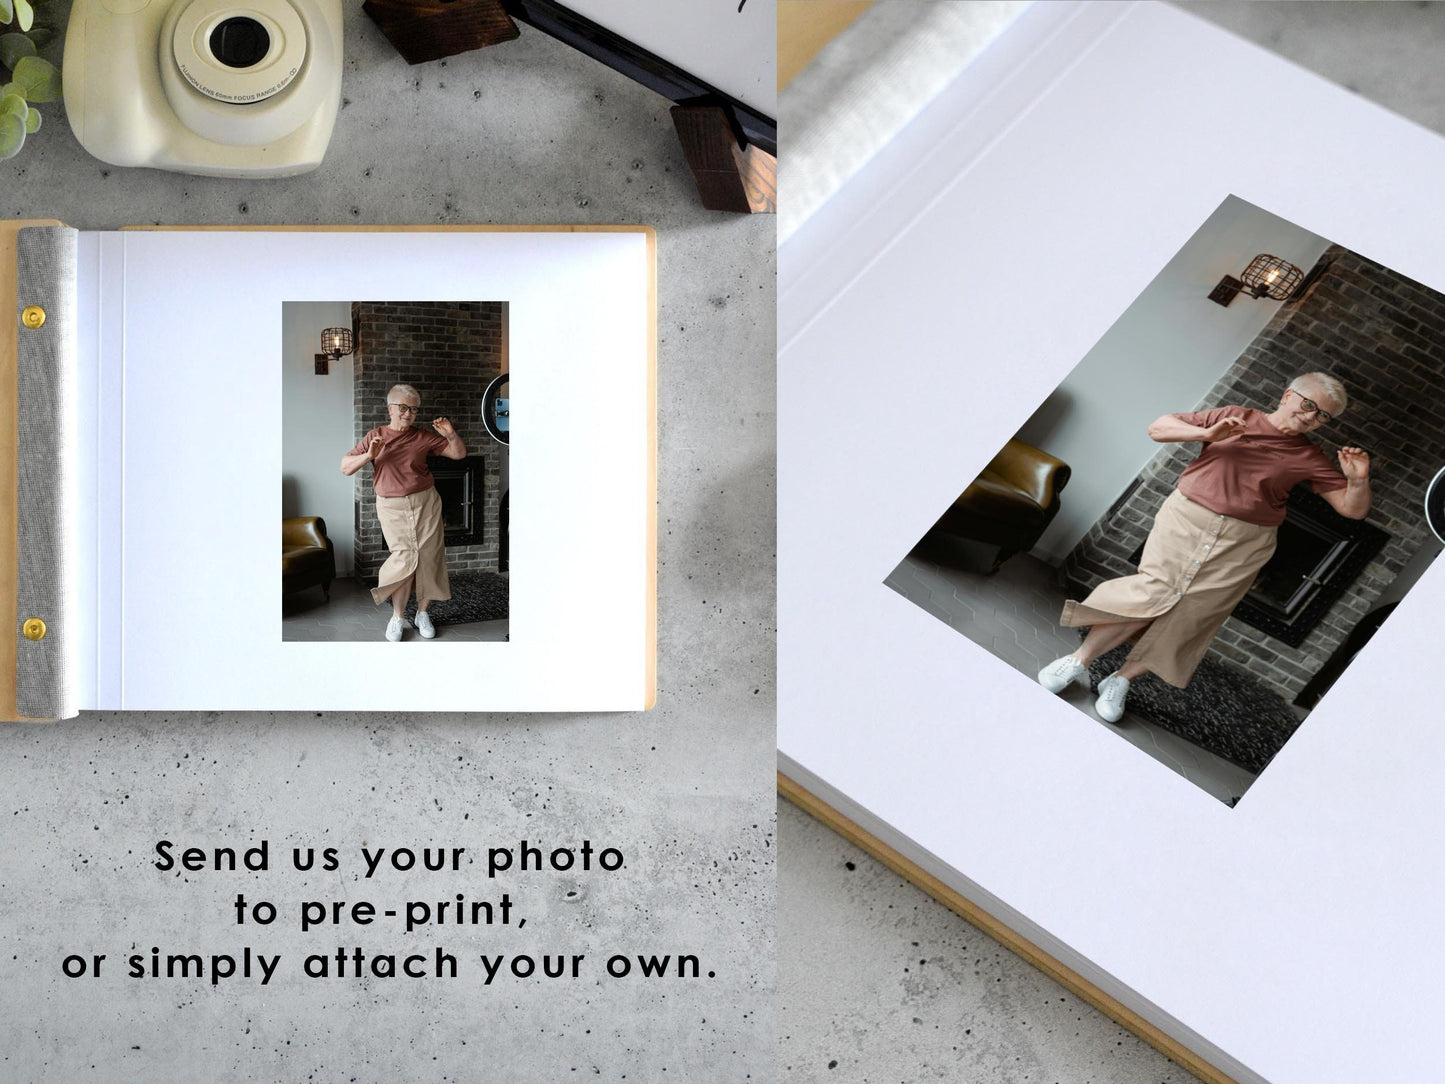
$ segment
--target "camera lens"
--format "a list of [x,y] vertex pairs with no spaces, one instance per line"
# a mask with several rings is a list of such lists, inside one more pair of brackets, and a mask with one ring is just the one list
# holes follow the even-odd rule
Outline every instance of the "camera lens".
[[270,49],[270,37],[264,27],[254,19],[238,16],[223,20],[212,32],[209,39],[210,50],[217,60],[228,67],[237,68],[248,68],[260,62]]

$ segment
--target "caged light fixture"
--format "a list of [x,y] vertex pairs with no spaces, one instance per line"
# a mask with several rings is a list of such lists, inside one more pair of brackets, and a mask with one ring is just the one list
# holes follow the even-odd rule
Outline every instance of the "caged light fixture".
[[315,354],[315,375],[328,375],[329,363],[338,360],[343,356],[353,354],[354,344],[352,332],[349,328],[334,327],[324,329],[321,334],[322,353]]
[[1225,275],[1209,295],[1209,299],[1223,306],[1228,305],[1241,290],[1258,299],[1283,300],[1289,298],[1305,277],[1299,267],[1272,255],[1260,254],[1253,258],[1239,278]]

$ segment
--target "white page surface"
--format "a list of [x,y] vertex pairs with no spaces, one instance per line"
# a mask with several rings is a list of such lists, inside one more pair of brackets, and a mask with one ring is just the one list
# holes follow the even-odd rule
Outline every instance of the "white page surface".
[[[1201,1035],[1241,1076],[1284,1084],[1428,1079],[1440,1074],[1433,1008],[1444,958],[1435,903],[1445,890],[1437,832],[1445,810],[1432,769],[1445,755],[1431,678],[1445,573],[1434,567],[1233,811],[1125,743],[882,585],[883,577],[1055,387],[1225,197],[1233,194],[1438,290],[1445,287],[1445,216],[1438,193],[1445,149],[1440,138],[1163,5],[1043,5],[1057,20],[994,86],[969,87],[967,73],[899,138],[906,155],[883,154],[790,241],[781,256],[779,394],[779,746],[784,764],[841,795],[1086,959],[1134,1007],[1159,1006],[1176,1036]],[[880,384],[894,415],[867,449],[859,445],[859,419],[877,417]],[[1249,88],[1265,86],[1281,108],[1252,108]]]
[[[382,232],[129,232],[120,236],[124,259],[123,568],[119,615],[122,689],[114,707],[155,709],[622,710],[644,707],[648,645],[650,463],[648,238],[640,232]],[[497,300],[510,303],[511,491],[510,642],[499,643],[355,643],[282,643],[278,542],[282,480],[281,321],[284,301]],[[347,431],[336,434],[337,462],[355,441]]]

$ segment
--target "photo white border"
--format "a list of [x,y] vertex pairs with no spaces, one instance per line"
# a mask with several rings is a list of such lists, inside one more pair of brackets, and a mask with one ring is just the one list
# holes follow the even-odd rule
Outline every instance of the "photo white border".
[[[123,264],[124,364],[120,697],[116,707],[186,709],[323,709],[431,711],[632,710],[650,706],[653,679],[655,446],[653,234],[644,228],[573,230],[339,231],[134,231],[105,237]],[[281,319],[283,302],[392,297],[440,300],[504,299],[510,303],[510,369],[518,384],[513,400],[510,643],[395,645],[393,643],[282,643],[277,634],[279,584],[274,556],[281,497]],[[356,438],[337,434],[338,460]]]

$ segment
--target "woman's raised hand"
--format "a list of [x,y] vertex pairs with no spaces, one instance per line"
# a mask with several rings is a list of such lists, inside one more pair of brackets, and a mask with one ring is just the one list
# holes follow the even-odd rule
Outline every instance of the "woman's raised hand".
[[368,457],[371,461],[375,461],[384,443],[379,435],[373,437],[368,447],[367,452]]
[[1212,442],[1226,439],[1243,433],[1246,428],[1246,421],[1240,416],[1226,416],[1213,425],[1205,428],[1201,440],[1205,442]]
[[437,433],[445,438],[449,439],[455,435],[455,430],[448,418],[440,417],[434,420],[432,424]]
[[1362,481],[1368,478],[1370,465],[1369,455],[1360,448],[1353,446],[1341,447],[1337,457],[1340,468],[1347,479],[1358,481]]

